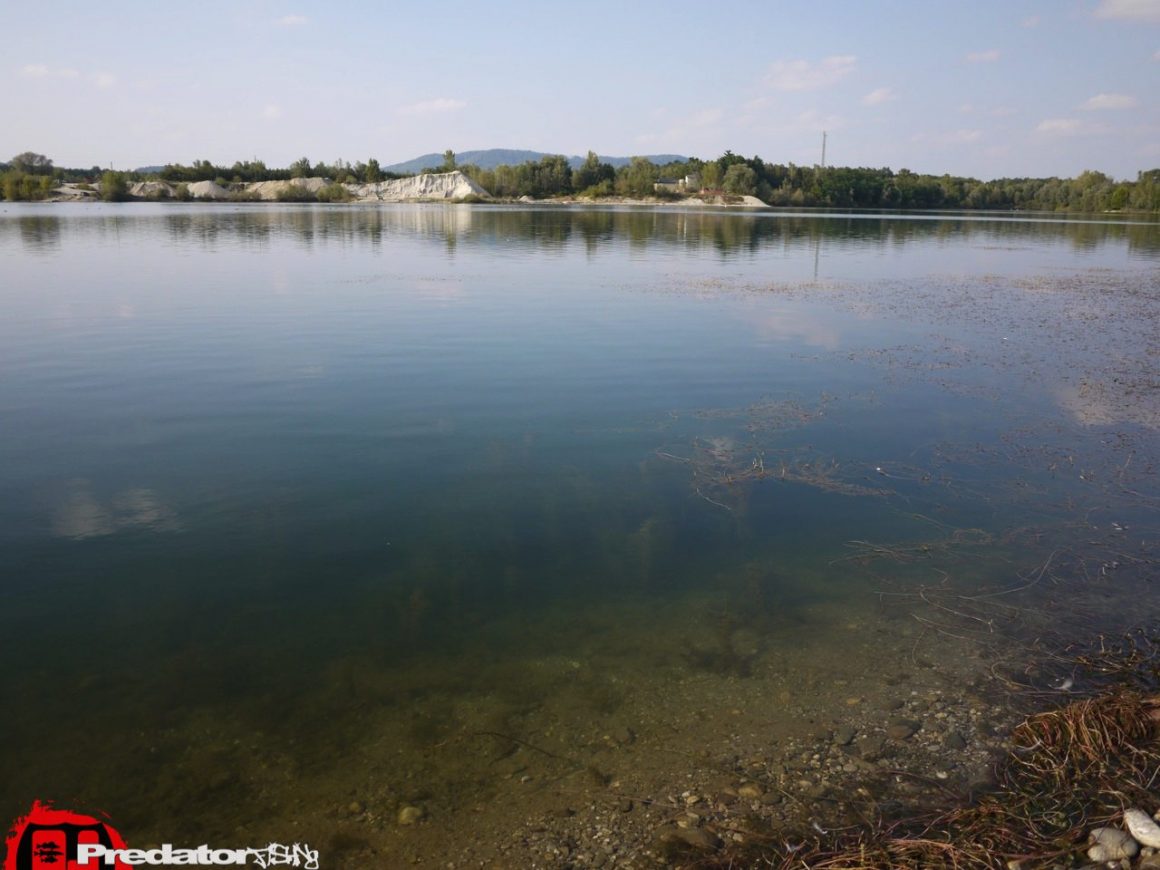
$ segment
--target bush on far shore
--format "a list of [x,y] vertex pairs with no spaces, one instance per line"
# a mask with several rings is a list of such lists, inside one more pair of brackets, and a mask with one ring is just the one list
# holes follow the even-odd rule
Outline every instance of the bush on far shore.
[[100,184],[100,193],[101,199],[107,202],[120,202],[128,199],[128,182],[124,173],[112,171],[107,171],[102,174]]

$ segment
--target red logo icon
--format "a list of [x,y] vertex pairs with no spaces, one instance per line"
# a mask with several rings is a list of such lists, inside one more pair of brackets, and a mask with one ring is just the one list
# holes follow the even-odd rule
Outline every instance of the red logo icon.
[[[82,844],[101,845],[109,849],[126,849],[125,842],[116,830],[108,824],[93,817],[73,812],[53,809],[50,804],[36,801],[27,815],[17,820],[7,836],[7,849],[3,870],[74,870],[94,866],[90,863],[78,864],[78,846]],[[115,864],[101,864],[102,868],[130,869],[119,859]]]

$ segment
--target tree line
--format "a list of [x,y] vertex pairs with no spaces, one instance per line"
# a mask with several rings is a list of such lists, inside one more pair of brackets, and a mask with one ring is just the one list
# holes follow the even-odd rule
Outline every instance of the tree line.
[[[1093,212],[1121,211],[1160,212],[1160,168],[1140,172],[1135,180],[1118,181],[1099,171],[1086,171],[1074,178],[1007,178],[984,181],[967,177],[914,173],[907,169],[802,166],[767,162],[758,157],[746,158],[728,151],[713,161],[696,159],[657,166],[641,156],[616,169],[592,152],[574,169],[563,155],[489,169],[457,163],[454,152],[447,150],[441,164],[423,171],[445,172],[459,169],[495,197],[506,199],[580,196],[595,199],[609,197],[662,198],[676,194],[656,190],[657,180],[693,178],[691,193],[701,190],[727,195],[751,195],[773,206],[884,209],[952,209]],[[175,184],[212,180],[224,186],[303,177],[324,177],[336,183],[372,183],[404,176],[383,170],[375,158],[351,164],[343,160],[312,163],[306,156],[283,168],[272,168],[256,159],[223,166],[201,159],[190,165],[170,164],[155,173],[116,173],[96,167],[89,169],[61,169],[43,155],[25,152],[0,165],[0,194],[8,201],[45,199],[63,182],[89,183],[107,199],[125,198],[129,182],[154,178]]]
[[229,167],[216,165],[207,160],[199,160],[188,166],[180,164],[168,164],[156,174],[160,180],[173,183],[189,183],[201,181],[214,181],[221,185],[283,180],[311,177],[327,178],[337,183],[373,183],[405,176],[383,170],[377,159],[372,158],[352,164],[340,159],[328,164],[322,161],[313,163],[306,157],[302,157],[285,168],[269,168],[262,160],[238,161]]
[[639,156],[618,170],[602,162],[590,151],[583,165],[569,172],[566,158],[555,156],[519,165],[483,170],[473,166],[457,167],[494,195],[502,198],[568,196],[602,197],[607,196],[645,197],[657,195],[653,185],[660,179],[695,178],[696,189],[727,195],[752,195],[772,206],[837,208],[1019,210],[1089,212],[1121,211],[1160,212],[1160,169],[1139,172],[1136,181],[1118,181],[1099,171],[1085,171],[1075,178],[1005,178],[987,181],[966,177],[914,173],[907,169],[801,166],[766,162],[759,157],[745,158],[728,151],[712,162],[697,159],[658,166]]

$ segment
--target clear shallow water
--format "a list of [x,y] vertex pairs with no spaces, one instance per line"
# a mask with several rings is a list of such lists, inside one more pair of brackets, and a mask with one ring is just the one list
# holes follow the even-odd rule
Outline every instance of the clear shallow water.
[[[723,612],[771,649],[811,641],[835,645],[847,620],[871,612],[883,581],[904,592],[947,575],[966,588],[1010,588],[1049,558],[1060,581],[1100,578],[1113,550],[1142,573],[1157,521],[1155,364],[1160,227],[1149,223],[948,216],[744,215],[664,210],[501,209],[409,206],[388,209],[53,205],[0,211],[0,573],[4,697],[18,699],[0,755],[6,808],[21,809],[34,798],[82,796],[143,830],[161,831],[177,817],[198,834],[285,791],[260,778],[180,787],[157,778],[256,732],[297,770],[326,769],[336,795],[348,792],[371,706],[406,721],[437,693],[443,720],[405,726],[435,734],[488,714],[457,709],[463,699],[512,694],[521,710],[569,684],[571,664],[546,683],[510,661],[630,661],[642,684],[724,659],[705,652]],[[605,685],[567,716],[601,718],[628,702]],[[871,542],[895,548],[889,568],[873,560]],[[1031,590],[1029,604],[1051,602],[1055,588]],[[668,637],[694,655],[664,650]],[[822,619],[811,608],[843,608]]]

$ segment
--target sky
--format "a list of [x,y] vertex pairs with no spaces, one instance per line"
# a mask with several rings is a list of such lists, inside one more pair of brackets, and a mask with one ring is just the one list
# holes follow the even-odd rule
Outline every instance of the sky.
[[886,167],[981,178],[1071,176],[1089,168],[1127,179],[1160,165],[1160,0],[761,0],[757,2],[598,0],[565,4],[537,0],[443,3],[244,0],[180,3],[126,0],[35,3],[0,0],[6,50],[0,56],[0,160],[28,150],[47,155],[59,166],[125,168],[204,159],[224,165],[255,158],[280,168],[303,156],[315,161],[378,159],[383,166],[432,152],[519,148],[566,154],[628,155],[673,153],[712,159],[727,150],[775,163],[818,164],[826,131],[826,165]]

